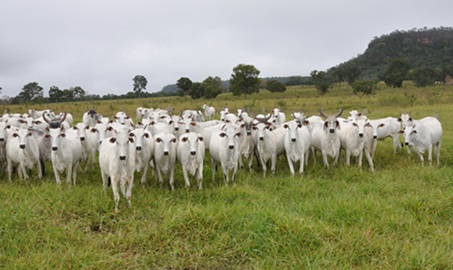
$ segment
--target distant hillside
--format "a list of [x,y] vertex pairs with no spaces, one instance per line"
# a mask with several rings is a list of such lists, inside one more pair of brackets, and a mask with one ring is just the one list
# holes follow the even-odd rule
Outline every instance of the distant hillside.
[[[412,68],[428,68],[440,70],[453,65],[453,27],[441,27],[432,29],[415,29],[407,31],[395,31],[389,34],[374,38],[369,44],[364,53],[343,63],[329,69],[327,72],[331,73],[336,69],[356,67],[360,70],[360,79],[378,79],[384,72],[392,61],[398,59],[402,59],[408,62]],[[287,85],[295,85],[312,84],[311,77],[307,74],[306,76],[295,76],[281,77],[261,78],[265,80],[275,79]],[[171,93],[179,90],[175,84],[165,86],[161,91],[165,93]],[[229,82],[224,80],[224,87],[228,87]]]
[[391,61],[398,59],[402,59],[408,62],[412,68],[428,68],[441,70],[448,66],[453,65],[453,28],[446,27],[431,29],[422,29],[406,31],[395,31],[387,35],[376,37],[369,43],[368,47],[364,53],[354,58],[339,65],[334,68],[343,68],[358,67],[361,72],[360,78],[365,79],[377,79],[385,70]]

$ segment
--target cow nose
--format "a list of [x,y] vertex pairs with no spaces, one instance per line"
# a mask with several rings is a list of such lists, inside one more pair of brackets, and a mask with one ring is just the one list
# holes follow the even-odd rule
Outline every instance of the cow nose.
[[408,145],[410,144],[407,142],[405,142],[406,147]]
[[0,142],[2,142],[6,140],[4,138],[0,138]]
[[247,135],[251,135],[251,131],[247,131]]
[[374,135],[373,138],[376,139],[377,139],[377,135]]
[[85,137],[80,137],[80,140],[83,141],[85,140]]
[[234,149],[234,145],[229,145],[229,149]]
[[188,129],[186,129],[185,132],[188,133],[191,131]]
[[139,151],[143,150],[142,149],[142,147],[140,146],[136,146],[136,150]]
[[164,155],[168,156],[167,155],[170,153],[168,151],[164,151]]
[[23,149],[25,148],[25,145],[24,144],[20,144],[20,148]]
[[329,133],[334,133],[336,131],[333,129],[328,130],[331,132]]
[[196,151],[191,151],[191,153],[190,151],[191,155],[196,155]]
[[296,138],[291,138],[291,141],[294,142],[296,141]]
[[53,151],[57,151],[58,149],[59,148],[55,146],[53,147],[52,148]]
[[121,160],[125,160],[126,158],[126,156],[119,156],[120,161]]
[[259,137],[259,140],[262,140],[260,141],[264,140],[264,137]]
[[178,131],[179,129],[179,127],[175,127],[175,131]]
[[359,136],[360,137],[362,138],[363,137],[363,133],[360,133]]

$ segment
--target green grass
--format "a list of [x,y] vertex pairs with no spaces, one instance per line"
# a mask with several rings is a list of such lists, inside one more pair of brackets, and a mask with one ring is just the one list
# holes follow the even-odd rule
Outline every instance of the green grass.
[[[376,95],[369,97],[348,95],[347,88],[320,97],[312,88],[294,87],[272,99],[267,91],[245,100],[223,95],[209,103],[220,107],[227,103],[232,108],[254,103],[253,110],[270,109],[278,102],[286,106],[286,112],[305,109],[314,114],[321,106],[327,111],[336,111],[340,103],[346,110],[367,107],[373,117],[397,116],[399,111],[411,110],[416,118],[438,112],[444,128],[444,135],[440,166],[421,166],[417,156],[408,157],[405,151],[393,155],[392,141],[379,142],[375,160],[375,173],[369,172],[366,162],[362,171],[355,165],[347,169],[343,163],[326,171],[319,155],[315,166],[311,159],[304,176],[291,177],[284,158],[279,159],[276,174],[263,178],[261,172],[240,171],[236,184],[224,184],[218,171],[216,182],[212,183],[210,162],[206,159],[203,190],[195,190],[195,180],[191,178],[192,187],[187,191],[184,186],[181,170],[177,167],[175,192],[170,192],[168,182],[160,189],[150,172],[146,186],[135,180],[131,209],[121,197],[119,213],[115,214],[112,192],[102,193],[100,170],[91,170],[85,174],[79,173],[77,186],[56,185],[50,166],[47,163],[48,175],[42,180],[34,178],[27,184],[15,177],[10,184],[3,172],[0,176],[0,269],[194,269],[304,269],[453,269],[453,186],[452,153],[453,139],[450,116],[453,89],[445,86],[428,88],[424,91],[408,87],[402,90],[411,93],[413,105],[407,105],[402,91],[382,88]],[[173,102],[181,109],[189,103],[180,98],[166,98],[160,103],[164,107]],[[98,110],[111,107],[112,112],[124,103],[98,103]],[[129,106],[157,104],[155,100],[140,100]]]

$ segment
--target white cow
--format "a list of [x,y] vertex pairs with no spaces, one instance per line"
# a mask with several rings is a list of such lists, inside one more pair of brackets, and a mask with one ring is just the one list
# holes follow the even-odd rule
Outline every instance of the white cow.
[[246,158],[248,166],[250,171],[252,171],[252,167],[253,159],[255,151],[255,144],[253,140],[252,132],[253,118],[249,117],[245,117],[247,118],[242,118],[242,119],[239,123],[241,127],[241,135],[238,140],[240,152],[239,161],[239,165],[241,169],[243,166],[242,156]]
[[442,125],[436,118],[430,117],[419,120],[413,120],[410,125],[406,125],[403,132],[405,139],[405,146],[412,146],[415,152],[419,155],[421,161],[422,167],[424,164],[424,154],[425,150],[428,150],[428,161],[432,166],[432,155],[433,147],[435,153],[437,157],[437,165],[439,165],[440,159],[440,150],[442,138]]
[[212,119],[215,115],[215,113],[216,111],[214,107],[210,106],[209,106],[206,104],[205,103],[202,107],[203,111],[204,109],[206,119],[208,120]]
[[136,171],[142,172],[141,181],[142,185],[146,182],[147,172],[151,161],[154,155],[155,140],[150,131],[148,131],[146,126],[142,128],[137,128],[129,132],[129,136],[135,138],[135,152],[136,156],[135,159],[136,167]]
[[210,143],[209,150],[211,155],[212,173],[212,181],[216,180],[215,179],[215,175],[218,163],[222,168],[224,179],[229,184],[229,171],[232,170],[233,171],[232,178],[232,182],[235,182],[237,172],[239,155],[239,151],[238,147],[237,138],[241,134],[238,126],[231,124],[227,124],[222,127],[221,130],[213,132],[210,139]]
[[203,171],[203,165],[205,154],[205,148],[202,135],[194,132],[191,132],[180,135],[177,147],[177,159],[181,164],[186,187],[190,187],[189,177],[188,174],[196,176],[198,189],[202,189]]
[[267,164],[270,160],[271,166],[271,171],[274,175],[275,171],[277,152],[277,135],[270,130],[271,124],[265,124],[260,122],[254,125],[252,129],[254,130],[253,135],[253,139],[256,146],[258,156],[263,169],[263,175],[265,178],[267,171]]
[[283,125],[286,121],[286,115],[282,112],[280,108],[274,108],[271,115],[271,120],[274,126],[279,127]]
[[18,164],[19,166],[19,175],[21,179],[27,180],[29,177],[27,173],[27,169],[31,169],[35,166],[39,167],[38,168],[38,177],[42,179],[42,170],[39,157],[39,149],[38,144],[32,134],[30,130],[26,129],[16,129],[10,134],[6,144],[6,152],[7,164],[8,178],[10,182],[11,180],[13,165]]
[[114,136],[106,138],[101,142],[99,157],[99,161],[104,192],[106,191],[109,178],[111,181],[115,204],[115,212],[118,212],[118,205],[120,200],[119,189],[120,186],[122,194],[126,197],[129,207],[131,206],[131,198],[134,178],[135,164],[135,147],[134,140],[131,136],[130,138],[127,129],[114,130]]
[[66,171],[66,182],[71,184],[71,179],[76,186],[77,170],[80,161],[82,157],[82,147],[79,136],[72,136],[66,133],[64,127],[60,128],[53,128],[47,129],[47,133],[46,137],[51,137],[51,158],[53,169],[55,175],[56,181],[59,185],[61,183],[60,176],[60,172]]
[[134,127],[134,124],[130,116],[125,113],[125,112],[122,111],[115,113],[114,118],[115,118],[117,123],[130,127]]
[[155,170],[157,179],[162,186],[163,181],[163,174],[168,175],[169,179],[170,187],[173,192],[175,188],[174,183],[174,173],[176,158],[176,150],[178,141],[174,135],[170,133],[159,133],[154,136],[155,140],[154,154]]
[[329,168],[328,157],[329,156],[333,158],[333,165],[337,165],[338,161],[340,150],[341,145],[339,136],[337,131],[341,128],[338,118],[342,114],[343,110],[341,108],[339,113],[335,115],[327,116],[320,109],[320,115],[325,118],[325,121],[310,121],[313,125],[312,124],[311,141],[313,154],[315,158],[315,149],[320,150],[323,158],[324,166],[327,170]]
[[[372,120],[368,120],[368,121],[372,128],[373,132],[373,138],[377,140],[383,140],[388,137],[391,137],[393,141],[393,146],[394,154],[396,154],[397,149],[401,149],[401,146],[399,138],[401,127],[401,125],[397,118],[392,117],[383,118]],[[375,143],[371,151],[371,155],[373,158],[376,148],[377,144]]]
[[367,121],[367,119],[363,117],[359,117],[357,120],[353,119],[345,122],[344,121],[340,121],[341,128],[338,133],[340,138],[341,148],[345,150],[346,154],[346,166],[350,166],[350,160],[351,156],[356,157],[359,168],[362,168],[363,153],[365,153],[367,159],[370,166],[370,170],[374,172],[374,165],[369,150],[365,150],[365,139],[367,142],[372,139],[372,131],[370,126]]
[[96,112],[96,107],[85,112],[84,113],[82,117],[82,121],[86,126],[93,127],[96,125],[98,120],[100,120],[99,117],[99,116]]
[[298,121],[294,120],[284,124],[283,126],[287,131],[286,136],[284,140],[284,145],[286,153],[288,163],[290,171],[293,176],[295,175],[294,166],[293,162],[300,162],[299,174],[304,174],[304,166],[308,160],[309,153],[311,142],[311,136],[306,124],[308,124],[303,118],[302,122],[300,116]]

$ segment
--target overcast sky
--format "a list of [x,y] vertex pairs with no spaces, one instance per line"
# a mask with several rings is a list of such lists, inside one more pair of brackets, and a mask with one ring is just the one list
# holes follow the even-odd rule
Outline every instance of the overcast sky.
[[0,2],[0,85],[3,95],[14,97],[19,93],[24,85],[30,82],[38,82],[47,97],[50,86],[58,86],[61,90],[80,85],[88,94],[123,94],[132,90],[134,75],[144,75],[148,81],[147,92],[158,92],[166,85],[175,83],[180,77],[188,77],[194,82],[200,82],[210,76],[218,76],[225,81],[231,77],[232,69],[239,64],[251,64],[261,71],[260,77],[301,75],[306,77],[313,70],[325,70],[363,53],[373,38],[393,31],[427,27],[453,26],[453,0],[421,0],[283,0],[279,1],[257,0],[127,0],[6,0]]

